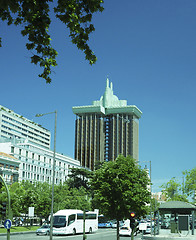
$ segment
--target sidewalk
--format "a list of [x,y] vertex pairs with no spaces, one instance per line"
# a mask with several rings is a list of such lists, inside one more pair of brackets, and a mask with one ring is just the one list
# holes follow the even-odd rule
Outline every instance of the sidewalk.
[[[14,235],[23,234],[35,233],[35,231],[25,231],[23,232],[10,232],[10,235]],[[6,233],[0,233],[0,236],[6,236],[7,235],[7,231]]]
[[[160,240],[167,240],[165,239],[171,240],[169,239],[174,240],[182,239],[185,240],[191,240],[195,239],[196,240],[196,235],[193,235],[192,236],[192,231],[187,232],[187,231],[182,232],[181,234],[177,233],[171,233],[171,230],[169,229],[160,229],[159,234],[159,235],[152,236],[150,235],[144,235],[143,239]],[[196,234],[196,232],[194,233]]]

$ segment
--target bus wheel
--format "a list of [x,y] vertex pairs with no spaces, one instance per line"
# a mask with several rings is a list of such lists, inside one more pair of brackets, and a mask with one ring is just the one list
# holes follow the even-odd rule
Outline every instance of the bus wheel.
[[72,229],[74,230],[72,232],[74,236],[76,233],[76,229]]
[[92,232],[92,228],[90,226],[89,230],[89,234],[93,233]]

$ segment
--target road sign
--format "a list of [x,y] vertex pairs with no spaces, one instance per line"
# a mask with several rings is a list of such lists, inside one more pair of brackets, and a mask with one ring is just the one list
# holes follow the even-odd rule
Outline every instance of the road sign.
[[4,227],[7,229],[10,229],[12,224],[11,220],[10,219],[6,219],[4,223]]
[[29,207],[28,213],[29,217],[34,217],[34,207]]

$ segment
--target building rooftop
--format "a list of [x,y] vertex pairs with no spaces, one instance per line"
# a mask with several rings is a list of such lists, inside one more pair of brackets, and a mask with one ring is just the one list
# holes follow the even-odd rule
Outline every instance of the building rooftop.
[[127,100],[119,100],[117,96],[113,94],[113,86],[112,82],[110,83],[109,84],[109,80],[107,77],[105,92],[103,96],[101,96],[100,100],[95,101],[94,100],[92,105],[84,106],[80,106],[72,107],[73,113],[77,115],[82,115],[86,113],[99,113],[105,115],[114,114],[118,113],[118,114],[122,113],[135,115],[137,118],[141,118],[142,112],[134,105],[127,105]]
[[5,107],[1,105],[0,106],[0,111],[4,111],[7,112],[7,113],[12,115],[18,118],[19,118],[24,121],[39,127],[49,132],[50,132],[49,130],[45,128],[41,125],[40,124],[36,123],[35,122],[28,119],[19,114],[16,113],[12,110]]

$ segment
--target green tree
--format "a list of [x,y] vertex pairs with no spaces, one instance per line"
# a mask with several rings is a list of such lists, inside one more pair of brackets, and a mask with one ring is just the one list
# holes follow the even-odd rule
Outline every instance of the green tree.
[[[31,58],[31,62],[43,68],[43,72],[38,76],[45,79],[47,83],[51,83],[50,73],[51,75],[51,67],[57,65],[56,61],[57,51],[51,46],[51,37],[49,33],[49,29],[51,21],[49,14],[52,7],[50,3],[52,2],[55,6],[53,9],[56,17],[69,29],[70,33],[69,35],[73,44],[77,45],[77,48],[84,52],[86,58],[90,64],[96,63],[96,57],[87,43],[88,42],[90,33],[96,30],[91,22],[93,14],[98,11],[102,12],[103,10],[102,4],[104,0],[60,0],[56,1],[52,0],[36,0],[32,1],[26,0],[0,0],[0,19],[7,22],[8,25],[14,24],[22,26],[21,34],[28,37],[28,41],[26,44],[27,49],[34,52]],[[0,39],[0,47],[2,46],[1,37]]]
[[148,208],[148,214],[150,215],[151,212],[155,213],[158,209],[160,204],[157,200],[158,199],[152,198],[151,201],[150,206]]
[[[120,155],[115,161],[105,162],[101,168],[95,171],[93,177],[91,181],[91,185],[94,191],[93,206],[100,209],[103,214],[108,218],[117,220],[117,240],[119,239],[119,221],[125,218],[129,218],[132,211],[135,212],[137,217],[144,216],[147,212],[147,205],[150,201],[150,193],[148,189],[149,179],[146,171],[141,169],[133,158]],[[133,233],[132,238],[133,240]]]
[[75,188],[80,189],[78,188],[83,187],[87,190],[91,189],[90,188],[89,183],[89,178],[91,178],[92,174],[92,172],[86,169],[82,168],[71,168],[71,173],[67,176],[69,177],[67,181],[67,183],[70,187],[71,188]]
[[[3,202],[6,202],[7,204],[7,196],[6,189],[4,185],[1,185],[0,192],[0,209],[2,206]],[[2,213],[0,210],[0,219],[2,219]]]
[[175,178],[172,178],[170,181],[165,184],[164,183],[161,187],[163,188],[163,192],[165,195],[168,201],[184,201],[188,202],[187,198],[185,194],[181,194],[182,190],[182,188],[181,184],[177,182]]
[[194,204],[196,201],[196,196],[195,198],[196,190],[196,167],[191,170],[187,170],[183,172],[184,177],[185,175],[185,180],[184,191],[189,197],[192,196],[193,202]]
[[79,189],[75,188],[71,188],[65,183],[62,185],[57,185],[55,186],[54,197],[54,212],[56,212],[61,209],[87,209],[87,210],[91,209],[91,203],[88,197],[87,196],[87,192],[85,188],[81,187]]
[[102,162],[99,160],[95,160],[95,170],[96,170],[102,167],[102,166],[104,162]]
[[37,193],[37,197],[38,195],[35,205],[35,214],[41,218],[47,220],[49,215],[50,215],[51,209],[51,197],[52,187],[49,183],[45,182],[41,183],[42,182],[36,182],[35,186],[37,187],[34,189]]
[[[13,217],[19,217],[23,214],[28,214],[28,207],[34,207],[34,211],[35,215],[43,219],[43,218],[47,220],[51,212],[51,197],[52,187],[49,183],[45,182],[41,183],[42,182],[36,182],[32,183],[28,181],[24,181],[20,182],[16,182],[9,186],[10,195],[11,199],[11,208],[13,213]],[[67,183],[56,185],[54,187],[54,213],[61,209],[73,209],[71,208],[86,210],[91,210],[91,197],[88,197],[89,193],[87,191],[84,187],[80,187],[79,189],[75,188],[70,188]],[[7,196],[4,185],[0,190],[0,204],[7,201]]]
[[51,186],[47,183],[46,182],[42,183],[38,182],[32,183],[28,181],[23,181],[21,182],[16,182],[9,186],[11,201],[11,207],[13,214],[14,217],[20,217],[22,213],[23,214],[28,214],[28,208],[30,207],[34,207],[34,212],[38,217],[46,219],[49,215],[51,210]]
[[36,190],[36,183],[32,183],[28,181],[22,181],[21,186],[22,189],[24,189],[23,193],[24,193],[20,200],[20,204],[22,205],[23,211],[22,213],[28,214],[28,211],[29,207],[35,207],[36,209],[36,203],[38,200],[39,195],[37,191]]
[[24,188],[22,187],[21,183],[16,182],[9,186],[11,187],[9,187],[11,202],[11,207],[13,214],[14,217],[18,217],[21,216],[21,213],[24,213],[23,208],[23,203],[22,205],[23,200],[23,196],[25,196],[26,192]]

